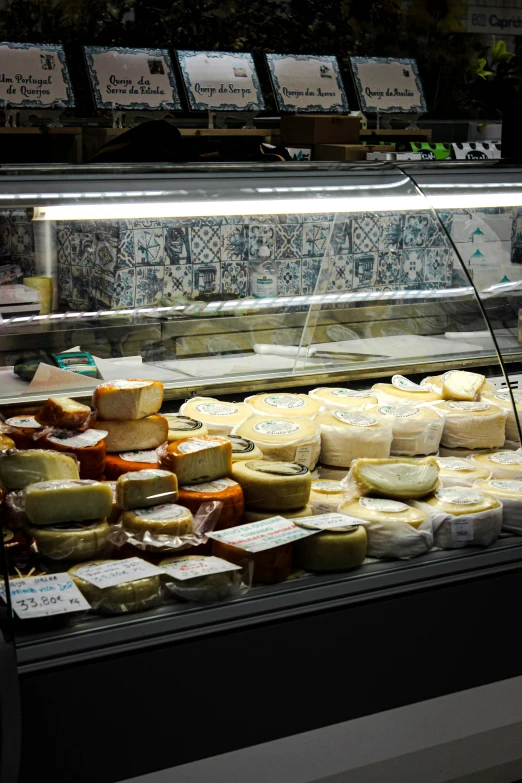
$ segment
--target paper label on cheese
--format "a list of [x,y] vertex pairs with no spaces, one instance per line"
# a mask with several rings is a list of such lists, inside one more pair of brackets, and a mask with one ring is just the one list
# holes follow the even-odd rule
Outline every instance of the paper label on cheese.
[[472,471],[476,468],[469,462],[464,459],[453,458],[445,458],[443,459],[438,459],[437,461],[440,469],[446,469],[452,471]]
[[522,465],[522,456],[517,454],[514,452],[498,452],[487,457],[488,460],[496,463],[505,465],[518,464]]
[[210,403],[202,403],[195,406],[195,410],[199,413],[218,416],[228,416],[237,414],[240,409],[234,406],[222,403],[208,402]]
[[490,405],[486,403],[476,402],[452,401],[447,403],[448,408],[464,411],[484,411],[489,409]]
[[271,518],[207,534],[208,537],[229,545],[254,553],[284,545],[316,533],[317,530],[301,528],[291,520],[279,516],[275,516]]
[[182,442],[178,444],[178,451],[184,454],[196,452],[209,448],[213,448],[222,445],[222,441],[214,440],[205,440],[194,438],[189,441]]
[[164,417],[167,418],[169,430],[182,431],[189,431],[198,429],[202,428],[202,423],[188,417],[178,416],[180,417],[169,417],[168,415]]
[[461,517],[451,518],[451,536],[453,541],[472,541],[474,536],[473,529],[473,519],[469,516],[463,518]]
[[250,452],[254,450],[255,444],[251,441],[245,438],[238,436],[225,436],[230,440],[232,447],[232,454],[245,454]]
[[424,442],[428,444],[437,442],[441,433],[441,428],[440,424],[431,423],[427,427],[425,433]]
[[124,474],[126,480],[147,480],[156,478],[161,477],[169,476],[172,474],[168,471],[162,470],[158,469],[158,470],[145,469],[143,470],[135,471]]
[[364,497],[359,499],[359,504],[366,508],[376,511],[395,513],[408,509],[408,505],[398,501],[376,498],[370,498]]
[[22,416],[20,417],[12,417],[6,420],[6,424],[13,427],[17,428],[36,429],[41,429],[41,425],[32,417],[26,417]]
[[197,492],[206,492],[215,493],[220,492],[232,486],[238,486],[238,483],[228,478],[224,478],[201,484],[195,485],[184,485],[181,489]]
[[138,463],[145,463],[158,464],[158,458],[157,454],[155,450],[146,450],[144,451],[135,451],[120,453],[119,457],[125,461],[128,461]]
[[261,434],[268,435],[283,435],[297,433],[300,429],[299,423],[283,420],[267,420],[255,424],[253,430]]
[[175,504],[164,504],[146,508],[135,509],[133,513],[142,518],[148,520],[169,520],[177,518],[185,514],[187,510],[185,508]]
[[84,448],[91,447],[95,445],[106,437],[109,432],[101,430],[88,429],[84,432],[72,434],[68,431],[55,432],[55,434],[48,436],[47,440],[64,446],[75,448]]
[[426,393],[426,389],[422,387],[422,386],[411,381],[407,378],[401,375],[394,375],[391,381],[394,386],[400,390],[411,392],[421,392]]
[[335,389],[331,391],[331,396],[345,397],[352,398],[367,398],[373,396],[371,391],[364,391],[344,389]]
[[120,379],[122,380],[117,380],[106,385],[114,387],[118,389],[135,389],[144,387],[152,384],[154,381],[146,381],[148,380],[139,381]]
[[76,570],[76,575],[80,578],[88,582],[101,589],[107,588],[120,584],[135,581],[157,575],[162,574],[163,570],[152,564],[137,557],[133,557],[118,561],[99,564],[97,565],[86,565]]
[[390,405],[386,406],[383,406],[377,410],[382,415],[388,416],[392,416],[398,418],[406,418],[411,417],[416,415],[420,412],[420,408],[414,407],[407,405]]
[[[503,401],[511,401],[510,393],[505,391],[503,392],[498,392],[494,395],[496,399]],[[522,393],[513,392],[513,397],[516,404],[522,404]]]
[[188,580],[198,577],[238,570],[241,570],[241,566],[236,565],[214,556],[203,556],[199,557],[191,556],[176,558],[174,562],[159,567],[164,571],[174,578],[180,580]]
[[494,488],[503,489],[514,491],[522,493],[522,481],[512,480],[492,480],[489,485]]
[[468,505],[480,503],[484,500],[484,496],[480,493],[471,489],[456,487],[452,487],[450,488],[440,489],[436,491],[435,496],[443,502],[461,505]]
[[312,481],[312,490],[320,492],[331,493],[335,493],[342,492],[342,488],[341,483],[336,481],[322,480],[318,480],[316,481]]
[[368,524],[368,520],[361,520],[354,516],[330,512],[324,514],[311,516],[297,520],[297,524],[301,524],[307,527],[311,527],[318,530],[324,530],[349,527],[356,527]]
[[286,476],[297,475],[301,475],[308,472],[307,468],[301,465],[288,462],[274,462],[258,460],[255,460],[247,463],[247,467],[252,470],[273,475],[281,475]]
[[297,447],[294,458],[296,463],[304,465],[307,467],[309,467],[312,454],[312,445],[302,445]]
[[333,415],[339,420],[350,425],[364,427],[373,426],[377,423],[377,419],[363,414],[352,413],[348,411],[334,411]]
[[[67,573],[59,573],[47,575],[17,579],[11,579],[9,585],[13,610],[20,619],[27,619],[90,610],[90,605]],[[6,601],[6,587],[4,582],[0,580],[0,596]]]
[[263,402],[271,407],[287,409],[297,409],[302,407],[305,405],[305,401],[300,398],[287,394],[281,394],[277,395],[268,395],[263,398]]

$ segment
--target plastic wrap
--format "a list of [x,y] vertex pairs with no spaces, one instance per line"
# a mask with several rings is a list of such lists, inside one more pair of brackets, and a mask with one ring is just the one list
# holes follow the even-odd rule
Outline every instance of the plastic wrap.
[[160,575],[155,575],[105,588],[100,588],[81,578],[78,571],[87,566],[102,565],[109,562],[118,562],[103,560],[82,564],[71,568],[68,572],[72,579],[91,606],[93,610],[102,614],[111,615],[128,614],[146,610],[154,607],[160,604],[162,600],[161,579]]
[[319,387],[309,392],[309,396],[323,407],[325,411],[346,410],[358,410],[362,411],[378,403],[377,397],[373,395],[370,390],[353,390],[340,387]]
[[308,469],[313,469],[319,460],[321,445],[320,430],[315,421],[298,417],[286,419],[282,417],[270,418],[256,415],[250,418],[234,429],[233,433],[252,441],[260,448],[266,460],[285,462],[294,462],[305,465]]
[[505,432],[506,440],[512,442],[513,448],[517,448],[520,444],[519,434],[517,424],[517,414],[522,425],[522,392],[517,392],[513,391],[513,397],[515,401],[516,413],[513,407],[509,391],[499,391],[491,393],[481,394],[481,401],[496,405],[504,409],[507,415]]
[[[441,375],[435,376],[428,376],[421,381],[421,386],[427,386],[434,391],[438,392],[442,395],[444,383],[445,380],[458,371],[459,370],[450,370]],[[481,389],[481,394],[488,392],[494,391],[494,386],[485,379]]]
[[164,503],[174,503],[178,498],[178,484],[176,476],[171,471],[157,470],[142,470],[127,473],[119,477],[116,483],[116,501],[119,507],[125,510],[154,506]]
[[106,557],[110,554],[112,547],[110,540],[110,525],[104,520],[93,522],[79,522],[73,523],[69,522],[45,527],[27,527],[28,533],[33,536],[39,551],[42,555],[53,560],[84,561],[94,558]]
[[[160,567],[165,568],[170,567],[177,575],[166,572],[165,581],[165,586],[167,590],[182,600],[206,603],[232,600],[246,594],[251,587],[253,572],[253,560],[247,560],[242,567],[236,567],[230,563],[214,557],[191,555],[166,559],[160,562]],[[198,571],[203,574],[199,576]]]
[[[417,507],[428,512],[431,516],[434,539],[434,545],[446,549],[455,549],[470,546],[488,546],[498,538],[502,524],[502,503],[472,488],[462,487],[452,487],[438,490],[430,501],[414,501]],[[485,510],[465,512],[466,506],[470,507],[477,504],[490,505]],[[450,513],[454,509],[460,513]],[[434,506],[435,499],[440,502]]]
[[370,409],[366,412],[371,415],[375,412],[384,417],[388,417],[392,425],[393,433],[393,438],[391,446],[391,454],[395,456],[423,456],[437,453],[444,428],[444,418],[433,408],[427,404],[423,406],[401,405],[386,405]]
[[298,463],[261,460],[234,463],[232,473],[233,477],[242,487],[246,509],[251,510],[272,511],[277,512],[289,509],[297,509],[307,505],[309,499],[312,479],[309,470]]
[[9,490],[16,490],[23,489],[27,486],[41,481],[75,479],[79,479],[79,464],[75,455],[48,450],[36,449],[21,451],[15,449],[0,453],[0,482]]
[[359,457],[370,457],[381,458],[389,456],[393,437],[391,419],[380,416],[374,412],[370,414],[349,410],[338,410],[318,414],[315,420],[320,427],[321,439],[321,452],[320,457],[321,463],[334,467],[340,467],[349,468],[353,460]]
[[438,485],[439,469],[436,459],[432,456],[420,459],[408,458],[372,459],[359,459],[354,461],[349,475],[343,482],[343,490],[347,499],[370,495],[387,498],[409,500],[423,497],[433,492]]
[[24,513],[34,526],[44,526],[98,519],[106,519],[112,512],[113,498],[111,488],[106,484],[90,480],[79,480],[58,480],[33,483],[24,489],[11,495],[12,508],[22,514]]
[[507,531],[522,534],[522,478],[520,479],[499,479],[479,480],[475,482],[474,488],[484,494],[490,495],[502,503],[503,509],[502,528]]
[[471,487],[477,479],[487,479],[491,477],[491,472],[484,467],[478,467],[469,459],[450,457],[443,458],[439,457],[437,461],[440,471],[439,476],[443,487],[462,486],[466,486]]
[[179,488],[179,503],[189,509],[195,515],[201,505],[208,502],[217,501],[223,503],[217,529],[223,529],[236,526],[241,523],[244,509],[244,497],[242,489],[239,483],[229,478],[224,478],[202,484],[184,486]]
[[496,406],[481,402],[451,401],[445,401],[432,406],[444,416],[444,430],[441,441],[441,445],[448,448],[483,449],[501,447],[505,440],[506,411]]

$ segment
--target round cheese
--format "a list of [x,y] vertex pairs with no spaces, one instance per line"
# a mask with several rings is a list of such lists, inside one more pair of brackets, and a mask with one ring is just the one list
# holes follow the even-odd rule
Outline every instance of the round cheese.
[[394,524],[404,523],[417,528],[426,520],[427,516],[426,512],[402,502],[394,500],[379,498],[362,497],[358,499],[345,502],[340,509],[342,513],[359,518],[366,521],[379,523],[384,522]]
[[360,566],[365,560],[367,548],[367,535],[363,526],[343,529],[326,530],[295,542],[294,547],[294,563],[296,567],[313,572],[328,572],[348,570]]
[[0,433],[0,451],[9,450],[15,448],[15,443],[11,438],[6,435]]
[[516,414],[513,408],[510,393],[506,391],[500,391],[498,392],[481,394],[481,401],[487,402],[499,406],[507,412],[506,429],[505,433],[507,441],[512,441],[518,444],[520,440],[517,425],[517,415],[522,425],[522,392],[517,392],[513,391],[513,397],[515,402]]
[[37,482],[44,481],[79,478],[78,464],[73,457],[53,451],[36,450],[16,451],[0,454],[0,481],[9,490],[15,490],[22,489],[29,485]]
[[422,403],[434,402],[441,399],[440,394],[413,382],[401,375],[394,375],[391,384],[382,383],[378,383],[373,386],[371,391],[377,398],[380,405],[402,405],[409,404],[417,406]]
[[512,451],[498,451],[491,453],[485,453],[476,455],[471,458],[472,463],[476,467],[484,468],[490,471],[492,480],[522,478],[522,454]]
[[17,449],[28,449],[35,448],[35,441],[42,432],[42,426],[36,420],[34,416],[17,416],[6,419],[5,424],[10,428],[7,434],[12,439]]
[[464,401],[445,401],[433,406],[444,415],[444,430],[441,441],[442,445],[449,448],[465,448],[470,449],[493,448],[502,446],[505,440],[505,428],[506,416],[505,412],[497,406],[482,402]]
[[442,377],[443,384],[442,389],[442,395],[445,400],[466,401],[478,400],[486,380],[483,375],[467,371],[455,370],[444,374]]
[[421,498],[433,492],[438,485],[439,469],[436,459],[432,456],[422,459],[358,459],[353,463],[350,478],[356,486],[358,495],[368,495],[409,500]]
[[196,397],[183,404],[180,409],[180,413],[202,422],[206,425],[209,434],[225,435],[230,433],[233,428],[249,417],[251,414],[250,408],[243,403],[232,403],[224,402],[214,398],[206,397]]
[[272,418],[280,416],[286,418],[293,417],[312,418],[321,410],[321,403],[309,396],[304,394],[282,393],[265,393],[252,396],[246,398],[245,402],[255,414],[258,414]]
[[354,459],[361,457],[389,457],[392,440],[392,425],[389,419],[374,413],[370,414],[351,410],[338,410],[318,414],[314,422],[319,425],[321,434],[321,463],[334,467],[349,467]]
[[353,390],[340,387],[320,387],[309,392],[309,396],[323,407],[326,411],[343,410],[351,410],[355,408],[364,408],[378,403],[377,397],[373,395],[370,390]]
[[162,468],[169,470],[176,474],[180,486],[203,483],[223,478],[231,474],[232,464],[232,449],[230,441],[221,436],[194,436],[170,443],[160,454],[160,464]]
[[302,508],[291,510],[285,510],[281,512],[267,511],[255,511],[247,510],[244,512],[241,524],[246,524],[261,521],[276,516],[281,516],[287,519],[298,519],[311,516],[314,514],[311,505],[307,505]]
[[232,448],[232,463],[239,461],[243,461],[257,459],[263,459],[263,452],[251,441],[238,435],[233,435],[231,434],[223,437],[230,441]]
[[154,506],[160,504],[177,502],[178,496],[178,484],[176,476],[172,472],[156,469],[150,469],[126,473],[118,478],[117,485],[117,503],[124,510]]
[[345,479],[349,472],[347,468],[341,468],[322,464],[318,464],[315,472],[314,470],[314,478],[317,474],[318,479],[330,480],[338,482],[341,482]]
[[344,502],[344,495],[340,481],[323,479],[314,479],[312,482],[309,503],[315,515],[320,514],[336,512],[342,502]]
[[122,583],[102,589],[81,578],[81,567],[92,566],[116,562],[111,560],[103,560],[86,563],[72,567],[68,572],[72,579],[94,610],[107,615],[130,613],[143,611],[159,604],[161,599],[160,591],[161,587],[160,575],[156,575],[135,581]]
[[93,427],[106,432],[105,440],[107,453],[117,453],[131,451],[155,449],[168,440],[168,421],[162,416],[155,414],[136,420],[123,421],[117,420],[106,420],[94,422]]
[[290,418],[286,419],[281,416],[275,418],[260,416],[252,416],[236,428],[233,433],[252,441],[262,452],[265,459],[278,461],[297,462],[311,469],[316,465],[319,458],[321,442],[319,427],[316,422],[303,418]]
[[208,435],[207,427],[200,421],[178,414],[162,414],[168,423],[168,441],[170,442],[194,435]]
[[127,379],[102,383],[96,388],[93,395],[93,403],[99,419],[110,421],[123,421],[127,422],[144,418],[156,413],[160,410],[163,401],[164,389],[163,384],[159,381],[136,379]]
[[[450,370],[443,374],[436,376],[429,376],[423,379],[420,385],[428,387],[442,395],[444,383],[444,380],[448,378],[459,370]],[[485,379],[481,388],[481,394],[492,392],[496,388]]]
[[94,429],[89,429],[83,432],[66,429],[50,429],[39,441],[43,448],[59,451],[74,455],[78,461],[80,478],[85,479],[98,479],[104,473],[106,450],[106,446],[104,438],[104,433]]
[[191,512],[185,507],[172,503],[136,509],[123,512],[120,518],[126,531],[142,535],[146,533],[157,535],[180,536],[193,533],[193,518]]
[[440,469],[439,476],[444,488],[455,486],[472,486],[474,482],[480,479],[487,479],[491,476],[491,472],[487,468],[478,467],[469,459],[451,457],[439,458],[436,459]]
[[111,546],[109,539],[110,527],[106,520],[95,522],[68,522],[46,527],[29,527],[28,531],[34,538],[39,551],[44,556],[53,560],[82,561],[105,556],[109,553]]
[[261,460],[234,463],[232,470],[233,478],[242,486],[246,508],[250,510],[262,510],[278,512],[290,509],[298,509],[308,504],[311,487],[311,475],[308,469],[302,465],[296,463]]
[[475,487],[454,487],[438,489],[434,495],[425,502],[433,514],[434,544],[444,549],[453,549],[473,545],[488,546],[496,540],[500,532],[502,523],[502,503],[494,497],[478,491]]
[[433,496],[426,500],[426,503],[438,511],[442,511],[453,516],[459,516],[478,513],[489,510],[493,508],[498,508],[499,503],[472,488],[462,487],[451,487],[438,489]]
[[105,476],[111,480],[116,480],[126,473],[159,468],[159,458],[156,451],[152,450],[135,451],[122,452],[121,454],[107,454],[105,461]]
[[[439,449],[439,457],[444,458],[449,457],[453,457],[461,459],[466,459],[482,453],[491,453],[492,450],[488,449],[478,449],[456,448],[449,448],[441,445]],[[495,452],[501,449],[494,449]]]
[[367,410],[368,415],[379,414],[389,420],[392,426],[393,436],[391,447],[391,454],[395,456],[419,456],[437,453],[444,428],[444,420],[433,408],[425,406],[421,407],[409,405],[384,405]]
[[518,533],[522,532],[522,477],[519,479],[498,479],[480,480],[476,481],[474,487],[484,495],[493,497],[502,503],[503,508],[502,523],[502,527],[509,531]]
[[42,526],[54,525],[69,522],[99,519],[106,519],[112,511],[113,499],[111,489],[105,484],[95,481],[78,479],[37,482],[26,487],[24,491],[25,512],[29,520],[33,525]]
[[292,569],[292,543],[254,553],[249,552],[218,541],[212,540],[212,555],[242,566],[246,566],[249,560],[253,562],[253,581],[263,583],[273,583],[283,581],[290,576]]
[[49,397],[41,410],[35,417],[36,421],[42,424],[55,427],[78,428],[82,426],[91,414],[90,407],[77,402],[71,399],[62,397]]
[[242,489],[239,483],[228,478],[223,478],[205,483],[180,487],[178,502],[187,508],[195,515],[202,504],[209,502],[221,502],[223,506],[214,528],[216,530],[221,530],[239,525],[243,516],[244,506],[244,498]]

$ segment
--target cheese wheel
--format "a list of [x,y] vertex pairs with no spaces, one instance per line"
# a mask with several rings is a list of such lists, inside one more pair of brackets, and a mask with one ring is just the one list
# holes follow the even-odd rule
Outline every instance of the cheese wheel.
[[390,453],[394,456],[419,456],[437,453],[444,428],[444,420],[433,408],[425,406],[421,407],[409,405],[385,405],[376,408],[372,408],[367,411],[368,415],[376,413],[388,418],[392,426],[393,436]]
[[290,418],[286,419],[282,417],[271,418],[262,416],[252,416],[236,428],[233,433],[253,441],[261,450],[265,459],[270,460],[289,462],[297,462],[311,469],[316,465],[319,458],[321,443],[319,427],[316,422],[303,418]]
[[6,435],[0,433],[0,452],[5,450],[9,450],[15,448],[15,443],[11,438]]
[[53,451],[37,450],[29,450],[27,451],[13,451],[8,453],[0,454],[0,482],[9,490],[15,490],[22,489],[31,484],[42,481],[65,479],[79,479],[78,463],[73,457]]
[[[235,597],[246,587],[242,584],[241,571],[231,570],[223,572],[213,573],[200,576],[194,576],[188,579],[177,579],[168,573],[169,580],[165,586],[177,596],[191,601],[210,602],[226,600]],[[206,561],[211,559],[200,555],[186,555],[184,556],[164,559],[159,563],[160,567],[172,565],[181,565],[185,563],[189,565],[193,563],[204,567]]]
[[254,553],[249,552],[213,539],[212,544],[212,555],[238,565],[245,566],[249,560],[253,562],[253,581],[263,583],[273,583],[283,581],[290,576],[292,569],[292,543]]
[[286,418],[297,416],[301,418],[313,418],[321,409],[321,403],[317,401],[305,394],[281,393],[262,393],[245,398],[245,402],[254,414],[272,418],[280,416]]
[[141,450],[147,450],[156,448],[168,440],[168,421],[162,416],[155,414],[136,420],[123,421],[115,420],[105,420],[96,422],[93,427],[107,432],[105,439],[107,452],[114,453]]
[[336,512],[342,502],[344,502],[344,495],[340,481],[321,479],[314,479],[312,482],[309,502],[314,514],[320,514]]
[[507,412],[506,427],[505,433],[507,441],[512,441],[518,444],[520,440],[517,424],[517,415],[522,425],[522,392],[517,392],[513,391],[513,397],[515,401],[516,414],[512,404],[510,393],[506,391],[491,393],[481,393],[481,401],[493,404],[499,406]]
[[482,402],[460,401],[444,401],[433,406],[444,415],[444,430],[441,441],[442,446],[453,448],[466,448],[470,449],[493,448],[502,446],[505,440],[505,434],[506,412],[497,406]]
[[164,388],[161,382],[151,380],[130,379],[107,382],[100,384],[95,390],[93,396],[93,403],[99,419],[110,421],[132,421],[142,419],[158,412],[163,402]]
[[116,481],[101,481],[110,487],[112,494],[112,509],[110,514],[107,518],[107,522],[110,524],[116,524],[119,520],[122,510],[117,502],[116,493]]
[[94,610],[102,614],[115,615],[143,611],[159,604],[161,599],[161,582],[159,574],[142,579],[123,583],[102,589],[81,578],[81,567],[100,565],[118,562],[113,560],[97,560],[72,567],[68,572],[71,578]]
[[81,432],[65,429],[50,429],[39,441],[43,448],[64,452],[74,455],[78,461],[80,478],[85,479],[97,479],[104,473],[106,449],[104,434],[98,430],[91,429]]
[[252,441],[237,435],[231,434],[223,437],[230,441],[232,448],[232,463],[239,461],[243,461],[257,459],[263,459],[263,452]]
[[374,396],[376,396],[380,405],[401,405],[410,404],[416,406],[422,403],[426,403],[439,401],[441,397],[439,393],[426,388],[413,382],[401,375],[394,375],[390,384],[384,383],[378,383],[373,386],[371,390]]
[[191,512],[186,508],[173,503],[168,503],[150,507],[124,511],[121,517],[122,524],[128,532],[140,534],[149,533],[155,535],[181,536],[193,533],[193,518]]
[[336,481],[337,482],[341,482],[345,479],[349,472],[348,468],[342,468],[325,465],[320,463],[314,472],[314,477],[316,476],[320,479]]
[[268,519],[277,515],[287,519],[298,519],[311,516],[314,514],[311,505],[307,505],[302,508],[291,510],[286,510],[282,512],[266,511],[258,511],[246,510],[241,521],[241,524],[248,524]]
[[296,567],[313,572],[328,572],[348,570],[360,566],[365,560],[367,548],[367,535],[363,526],[343,529],[326,530],[295,542],[294,547],[294,563]]
[[404,523],[416,529],[427,519],[427,513],[419,509],[400,501],[380,498],[361,497],[361,498],[347,501],[341,505],[340,511],[345,514],[356,517],[369,522],[383,522],[394,524]]
[[153,449],[151,450],[123,452],[119,454],[107,454],[105,461],[105,474],[108,479],[115,480],[126,473],[144,470],[151,470],[159,468],[159,458],[156,451]]
[[443,458],[450,457],[454,457],[460,459],[466,459],[482,453],[490,453],[493,451],[497,451],[501,450],[497,448],[492,450],[487,448],[483,449],[452,448],[449,448],[441,445],[439,449],[439,457]]
[[472,486],[475,481],[491,478],[491,470],[474,465],[472,460],[452,457],[440,458],[436,458],[439,466],[439,477],[444,488],[455,486]]
[[403,458],[387,459],[358,459],[353,463],[350,478],[356,486],[358,495],[371,495],[408,500],[419,499],[433,492],[438,485],[439,471],[438,463],[434,457],[428,457],[423,459],[407,459]]
[[519,479],[499,479],[477,480],[473,487],[485,495],[493,497],[502,503],[503,508],[502,521],[502,527],[508,531],[520,533],[522,530],[522,477]]
[[34,416],[17,416],[6,419],[5,423],[10,428],[7,434],[12,439],[17,449],[30,449],[36,446],[35,441],[41,433],[43,427],[36,420]]
[[444,549],[453,549],[473,545],[488,546],[498,538],[502,524],[502,503],[494,497],[480,492],[476,488],[456,487],[438,489],[435,494],[426,501],[426,505],[435,515],[433,524],[434,532],[434,544]]
[[466,401],[478,400],[486,380],[484,375],[466,371],[455,370],[441,376],[443,381],[442,391],[442,395],[445,400]]
[[251,412],[248,406],[243,403],[233,403],[223,402],[214,398],[206,397],[196,397],[183,404],[180,409],[180,413],[200,421],[206,425],[209,434],[226,435],[232,432],[233,428],[250,416]]
[[377,398],[368,390],[353,390],[340,387],[319,387],[309,392],[309,396],[323,407],[326,411],[345,410],[351,410],[355,408],[364,408],[378,403]]
[[311,475],[308,469],[302,465],[288,462],[254,460],[235,463],[232,467],[232,476],[242,487],[246,506],[248,510],[258,510],[279,512],[289,509],[298,509],[308,504],[311,487]]
[[44,556],[54,560],[83,561],[107,555],[112,547],[109,540],[110,527],[106,520],[92,522],[69,522],[43,527],[29,527],[27,532],[34,537],[39,552]]
[[25,513],[32,524],[39,526],[56,525],[62,523],[98,519],[104,519],[110,515],[113,501],[111,489],[105,484],[95,481],[78,479],[37,482],[26,487],[24,491],[25,505]]
[[63,397],[50,397],[45,403],[43,407],[35,417],[36,421],[41,424],[56,427],[73,428],[77,428],[83,425],[91,414],[90,407],[77,402],[71,399]]
[[162,414],[168,423],[168,441],[171,442],[187,437],[197,435],[208,435],[207,427],[200,421],[178,414],[166,414]]
[[160,464],[162,468],[170,470],[176,474],[180,486],[203,483],[223,478],[231,474],[232,464],[232,449],[230,441],[218,436],[197,436],[183,439],[169,444],[160,456]]
[[522,454],[512,451],[496,451],[498,452],[478,454],[472,457],[471,461],[475,467],[485,468],[490,471],[492,480],[522,478]]
[[[420,385],[429,387],[433,390],[436,391],[442,395],[444,380],[454,373],[459,371],[457,370],[450,370],[442,375],[434,376],[429,376],[423,379]],[[495,388],[494,385],[485,380],[481,388],[481,394],[493,392]]]
[[156,469],[150,469],[126,473],[118,478],[116,491],[117,503],[122,509],[129,510],[175,502],[178,498],[178,484],[176,476],[172,472]]
[[315,421],[320,427],[321,439],[321,463],[336,467],[350,467],[352,461],[360,457],[389,457],[392,440],[392,425],[389,419],[374,413],[370,414],[345,409],[317,414]]
[[220,530],[236,526],[241,523],[244,509],[244,498],[242,489],[239,483],[228,478],[223,478],[201,484],[182,486],[179,490],[179,503],[187,508],[195,515],[202,504],[208,502],[221,502],[223,506],[214,529]]

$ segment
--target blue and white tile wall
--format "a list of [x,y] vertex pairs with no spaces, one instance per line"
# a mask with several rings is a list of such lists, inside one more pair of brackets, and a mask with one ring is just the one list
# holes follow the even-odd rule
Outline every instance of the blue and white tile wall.
[[34,236],[31,224],[27,219],[26,210],[1,210],[0,215],[0,266],[7,264],[15,264],[19,266],[24,276],[30,276],[35,274]]

